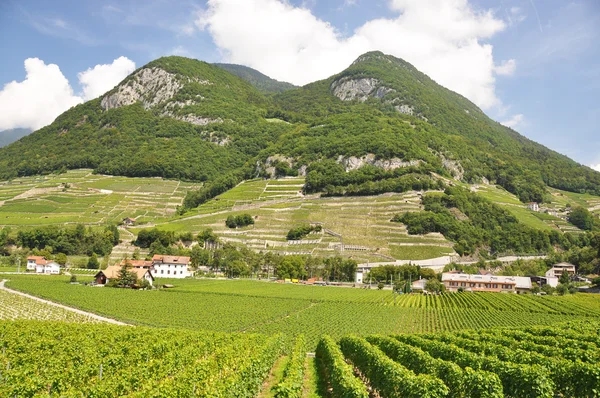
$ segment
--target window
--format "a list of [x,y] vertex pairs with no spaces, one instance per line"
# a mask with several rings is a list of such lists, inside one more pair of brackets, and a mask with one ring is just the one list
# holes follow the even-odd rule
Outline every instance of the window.
[[164,274],[164,270],[161,270],[161,274]]
[[462,284],[461,282],[461,286],[464,287],[467,285],[463,282]]
[[170,274],[170,270],[167,270],[167,274]]
[[493,284],[493,288],[498,288],[498,284]]
[[183,271],[180,271],[180,274],[183,274]]

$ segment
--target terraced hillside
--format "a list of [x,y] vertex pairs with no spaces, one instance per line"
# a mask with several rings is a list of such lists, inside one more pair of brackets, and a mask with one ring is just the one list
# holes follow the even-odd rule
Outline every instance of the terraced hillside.
[[[290,254],[308,254],[328,256],[339,254],[352,257],[360,261],[387,261],[397,259],[424,259],[437,257],[453,253],[452,244],[437,233],[424,236],[408,235],[403,225],[390,223],[390,219],[396,214],[408,211],[417,211],[421,209],[419,192],[400,194],[391,193],[378,196],[332,197],[321,198],[316,195],[305,196],[300,193],[304,180],[300,178],[286,178],[277,180],[254,180],[245,182],[213,200],[199,207],[194,215],[157,224],[159,228],[178,232],[187,231],[197,232],[211,227],[223,241],[244,244],[256,250],[271,251]],[[321,224],[323,228],[321,232],[311,234],[299,241],[287,241],[286,236],[289,229],[303,223]],[[227,216],[246,213],[255,217],[255,224],[246,228],[231,229],[224,226]],[[130,230],[135,233],[138,227]]]
[[[427,259],[454,254],[451,243],[439,234],[408,235],[403,224],[389,222],[395,214],[422,210],[421,192],[389,193],[375,196],[331,197],[303,194],[304,178],[294,177],[267,180],[259,179],[246,181],[180,217],[176,211],[188,190],[196,188],[198,184],[155,178],[130,178],[94,174],[88,169],[79,169],[60,174],[32,177],[24,177],[0,183],[0,224],[18,229],[35,226],[72,224],[101,225],[121,222],[124,217],[137,218],[137,224],[134,228],[121,228],[121,244],[114,248],[111,258],[115,260],[132,254],[135,248],[131,243],[140,229],[155,226],[164,230],[195,233],[211,227],[223,241],[244,244],[253,249],[292,254],[339,255],[355,258],[358,262]],[[577,228],[566,221],[563,213],[568,204],[583,206],[599,212],[600,198],[590,195],[551,190],[551,203],[542,206],[557,213],[532,212],[512,194],[494,185],[475,185],[461,184],[507,209],[523,223],[537,229],[579,232]],[[299,241],[287,241],[286,236],[289,229],[304,223],[320,224],[324,229]],[[246,213],[255,217],[255,225],[231,230],[225,226],[226,216]],[[85,262],[84,258],[75,260],[78,264]]]
[[102,224],[119,222],[126,217],[136,218],[141,222],[153,222],[157,220],[164,220],[174,215],[177,206],[181,205],[186,191],[198,185],[159,178],[131,178],[96,175],[86,168],[59,174],[43,176],[17,178],[9,181],[0,182],[0,224],[5,225],[20,226],[76,223],[93,224]]

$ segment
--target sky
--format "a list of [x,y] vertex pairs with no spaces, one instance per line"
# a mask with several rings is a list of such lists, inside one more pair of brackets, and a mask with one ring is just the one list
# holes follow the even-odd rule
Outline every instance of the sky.
[[530,138],[600,171],[600,33],[600,0],[203,0],[107,0],[99,1],[61,0],[0,0],[0,131],[15,128],[37,129],[49,124],[61,113],[73,106],[101,95],[112,88],[135,69],[161,56],[178,55],[214,62],[228,62],[248,65],[276,79],[301,85],[339,73],[364,52],[378,50],[405,59],[439,83],[467,97],[494,119]]

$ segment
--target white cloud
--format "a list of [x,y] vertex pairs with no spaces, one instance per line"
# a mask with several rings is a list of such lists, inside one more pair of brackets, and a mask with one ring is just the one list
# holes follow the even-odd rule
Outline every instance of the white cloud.
[[590,165],[590,169],[591,168],[599,172],[600,172],[600,163],[594,165],[592,165],[594,164]]
[[113,88],[127,76],[135,70],[135,63],[122,55],[111,63],[113,64],[104,64],[96,66],[78,74],[78,78],[83,87],[83,99],[87,101],[98,97]]
[[15,128],[28,128],[36,130],[52,122],[57,116],[71,107],[82,102],[82,98],[74,95],[72,87],[57,65],[53,64],[46,65],[43,61],[37,58],[30,58],[25,61],[26,79],[21,82],[13,81],[5,85],[0,94],[0,130]]
[[344,37],[330,24],[314,16],[310,10],[293,6],[286,1],[274,0],[209,0],[206,9],[197,20],[197,26],[209,32],[222,53],[225,61],[244,64],[253,67],[274,78],[298,84],[303,84],[330,76],[343,70],[362,53],[373,50],[379,50],[406,60],[441,84],[464,95],[483,108],[488,108],[501,104],[495,93],[495,67],[491,45],[481,42],[506,28],[505,23],[489,11],[480,12],[471,7],[467,0],[392,0],[388,4],[397,17],[371,20],[360,27],[349,37]]
[[510,59],[502,62],[500,65],[496,66],[494,70],[497,75],[510,76],[512,76],[516,70],[516,62],[514,59]]
[[501,122],[503,125],[514,129],[516,127],[522,123],[523,123],[524,119],[524,115],[522,114],[518,114],[514,115],[508,120]]
[[111,64],[105,65],[98,65],[78,74],[83,91],[79,96],[75,94],[71,85],[58,66],[54,64],[45,64],[43,60],[36,58],[29,58],[25,60],[26,79],[20,82],[14,81],[6,84],[0,92],[0,130],[16,128],[25,128],[36,130],[53,122],[56,117],[71,107],[98,96],[109,90],[135,69],[135,63],[124,57],[120,57]]

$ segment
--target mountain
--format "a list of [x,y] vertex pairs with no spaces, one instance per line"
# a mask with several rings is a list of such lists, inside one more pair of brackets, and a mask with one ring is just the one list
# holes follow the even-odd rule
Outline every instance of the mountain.
[[[107,174],[133,176],[154,176],[206,182],[200,190],[188,194],[184,206],[194,207],[246,179],[259,176],[306,175],[305,191],[337,195],[358,195],[440,188],[454,179],[474,183],[495,183],[515,194],[523,201],[543,201],[547,196],[547,186],[578,192],[600,193],[600,174],[530,140],[490,119],[476,106],[465,98],[439,85],[405,61],[379,52],[371,52],[361,56],[341,74],[302,87],[266,95],[247,81],[218,66],[182,57],[163,57],[137,70],[104,96],[72,108],[57,118],[55,122],[0,150],[0,177],[4,178],[86,167]],[[246,68],[232,67],[240,74]]]
[[31,133],[31,129],[20,128],[11,129],[0,131],[0,147],[3,147],[18,140],[23,137]]
[[248,82],[258,90],[263,93],[267,94],[272,93],[278,93],[296,88],[298,87],[290,83],[278,81],[267,76],[256,70],[246,66],[234,64],[220,63],[215,63],[215,65],[239,77]]

